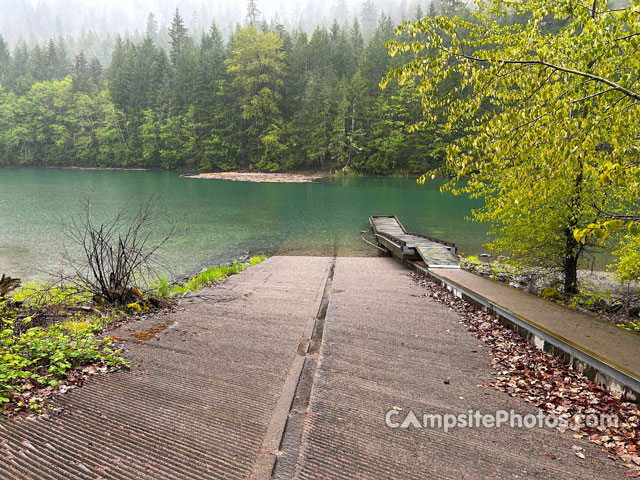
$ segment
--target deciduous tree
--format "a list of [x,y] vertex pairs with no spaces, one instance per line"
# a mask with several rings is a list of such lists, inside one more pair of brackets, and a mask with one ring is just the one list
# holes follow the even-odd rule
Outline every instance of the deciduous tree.
[[[485,199],[485,206],[473,213],[477,220],[490,222],[497,237],[491,244],[497,250],[507,251],[522,262],[561,268],[566,295],[577,292],[577,267],[591,237],[605,238],[627,221],[630,229],[635,230],[640,172],[638,166],[640,95],[640,22],[640,0],[631,0],[624,8],[610,9],[605,1],[556,0],[491,0],[478,2],[473,22],[439,16],[403,24],[396,33],[410,35],[410,40],[399,39],[387,43],[391,55],[406,53],[408,62],[390,72],[383,85],[395,77],[401,84],[416,78],[426,119],[413,127],[419,131],[443,118],[448,129],[468,125],[467,134],[447,149],[447,168],[463,183],[448,188]],[[512,13],[527,21],[505,26],[500,18]]]
[[[279,104],[284,83],[285,54],[282,49],[282,40],[277,33],[263,33],[252,25],[234,32],[232,56],[225,61],[228,73],[232,78],[232,85],[242,93],[238,99],[246,127],[245,131],[250,142],[247,153],[261,156],[267,152],[267,144],[270,152],[274,152],[274,143],[280,136],[274,134],[281,121],[281,115]],[[269,142],[264,141],[265,135],[269,135]]]

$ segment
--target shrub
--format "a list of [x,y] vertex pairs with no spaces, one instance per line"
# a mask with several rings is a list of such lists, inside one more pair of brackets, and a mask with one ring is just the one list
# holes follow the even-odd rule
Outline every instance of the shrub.
[[0,404],[10,402],[12,394],[27,380],[36,387],[43,386],[56,387],[69,373],[74,367],[99,363],[113,370],[126,365],[125,361],[120,355],[120,351],[115,349],[113,340],[96,338],[95,334],[104,326],[105,320],[96,318],[91,322],[66,321],[46,328],[40,327],[32,327],[20,334],[19,323],[30,323],[28,318],[21,321],[15,318],[15,314],[3,303],[0,306],[0,315],[2,322],[2,330],[0,334]]
[[158,251],[171,237],[171,232],[155,243],[151,240],[154,233],[152,224],[155,202],[152,198],[146,205],[132,215],[123,210],[110,220],[100,224],[95,223],[91,213],[91,201],[86,197],[83,203],[84,216],[78,220],[72,219],[71,223],[65,226],[65,231],[69,239],[79,247],[83,253],[79,258],[74,258],[68,254],[65,255],[73,272],[72,280],[85,290],[109,304],[126,305],[134,301],[138,295],[132,295],[137,286],[147,286],[146,279],[152,274]]

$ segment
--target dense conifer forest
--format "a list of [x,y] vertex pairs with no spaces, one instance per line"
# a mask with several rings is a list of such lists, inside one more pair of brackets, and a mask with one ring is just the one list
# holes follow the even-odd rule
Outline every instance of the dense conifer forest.
[[[80,50],[73,53],[62,36],[29,46],[23,41],[11,45],[0,36],[0,165],[41,166],[135,167],[209,171],[245,169],[268,171],[321,170],[380,175],[421,173],[443,161],[445,148],[453,136],[436,125],[410,135],[407,128],[422,118],[420,95],[412,84],[379,88],[380,79],[400,61],[389,56],[384,42],[394,36],[395,21],[383,13],[363,31],[361,18],[347,24],[337,20],[329,27],[319,26],[309,33],[299,29],[289,30],[274,21],[264,21],[254,0],[249,2],[246,21],[225,36],[215,22],[198,36],[192,35],[178,9],[168,29],[161,29],[153,14],[148,15],[146,33],[134,38],[115,36],[109,64]],[[409,19],[441,13],[469,14],[459,1],[435,3],[424,13],[419,6]]]

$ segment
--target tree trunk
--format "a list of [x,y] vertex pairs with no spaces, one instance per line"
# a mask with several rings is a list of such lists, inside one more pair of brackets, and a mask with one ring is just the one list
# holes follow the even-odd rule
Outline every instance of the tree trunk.
[[578,266],[578,262],[581,251],[580,245],[576,241],[573,235],[573,228],[569,228],[565,230],[566,241],[565,250],[565,255],[563,265],[564,287],[564,296],[569,297],[578,293],[578,280],[577,276]]
[[578,293],[578,280],[577,275],[578,263],[583,250],[583,245],[578,242],[574,236],[574,231],[578,225],[578,221],[582,207],[582,194],[584,178],[584,159],[579,155],[577,173],[574,182],[574,189],[571,198],[568,223],[564,231],[565,240],[563,266],[564,286],[564,297],[568,298]]

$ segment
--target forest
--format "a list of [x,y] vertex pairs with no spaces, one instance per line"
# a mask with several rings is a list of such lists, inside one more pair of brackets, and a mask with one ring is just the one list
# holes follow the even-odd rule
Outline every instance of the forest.
[[[419,174],[444,162],[445,150],[456,131],[446,132],[439,123],[410,135],[408,127],[420,121],[423,113],[418,90],[411,83],[380,89],[381,78],[400,61],[389,56],[384,42],[393,37],[395,24],[389,15],[381,14],[375,27],[364,33],[357,17],[350,25],[334,21],[330,28],[319,26],[310,33],[297,29],[289,31],[276,22],[262,19],[255,2],[249,2],[246,21],[226,38],[215,22],[198,37],[193,37],[177,9],[165,38],[153,14],[148,15],[146,33],[138,39],[116,36],[109,65],[80,51],[73,54],[62,36],[30,47],[24,41],[12,46],[0,36],[0,166],[60,166],[154,168],[199,171],[251,170],[270,171],[328,171],[376,175]],[[432,3],[425,13],[419,5],[411,18],[440,14],[470,14],[460,1]]]

